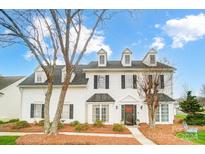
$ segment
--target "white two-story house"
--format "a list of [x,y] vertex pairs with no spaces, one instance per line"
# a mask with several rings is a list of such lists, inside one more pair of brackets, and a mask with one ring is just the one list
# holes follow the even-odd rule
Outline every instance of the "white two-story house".
[[[160,105],[157,114],[157,123],[167,124],[169,123],[173,123],[174,113],[174,99],[172,99],[173,95],[173,83],[172,78],[175,68],[156,61],[156,51],[152,49],[146,54],[143,60],[138,61],[132,59],[132,53],[129,49],[125,49],[122,53],[121,60],[115,61],[108,60],[107,54],[105,50],[102,49],[97,52],[98,56],[98,61],[92,61],[86,65],[80,65],[76,67],[66,96],[63,111],[61,118],[66,122],[70,122],[77,120],[83,123],[92,123],[97,120],[101,120],[107,124],[120,123],[129,124],[133,125],[137,122],[148,122],[148,115],[147,107],[143,93],[139,93],[140,85],[138,78],[145,74],[150,76],[150,77],[160,71],[160,82],[159,99]],[[46,89],[46,77],[42,69],[38,67],[35,72],[25,79],[19,86],[21,93],[21,119],[26,120],[31,122],[41,120],[44,116],[44,101]],[[50,105],[50,115],[52,119],[54,116],[65,72],[65,66],[59,64],[56,68],[54,78],[54,88]]]

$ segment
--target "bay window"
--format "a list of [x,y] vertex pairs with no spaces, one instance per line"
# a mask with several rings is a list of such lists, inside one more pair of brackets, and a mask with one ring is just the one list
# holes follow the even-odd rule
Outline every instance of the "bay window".
[[93,105],[92,114],[92,118],[93,122],[97,121],[98,120],[105,122],[108,122],[109,120],[109,105]]
[[156,122],[169,122],[169,105],[167,104],[160,104],[156,113]]

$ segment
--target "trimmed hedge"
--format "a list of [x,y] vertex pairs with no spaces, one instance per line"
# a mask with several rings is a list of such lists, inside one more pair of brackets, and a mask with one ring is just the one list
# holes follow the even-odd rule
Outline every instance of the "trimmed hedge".
[[114,124],[112,130],[115,132],[123,132],[124,130],[124,126],[121,124]]
[[71,122],[70,124],[71,126],[75,126],[80,124],[80,122],[76,120],[76,121]]
[[79,132],[88,130],[89,126],[86,122],[85,124],[79,124],[75,126],[75,130]]
[[185,120],[188,125],[205,125],[205,114],[195,114],[191,115],[187,115],[187,118],[186,116]]
[[93,125],[95,127],[99,128],[104,127],[104,125],[102,121],[98,120],[97,119]]

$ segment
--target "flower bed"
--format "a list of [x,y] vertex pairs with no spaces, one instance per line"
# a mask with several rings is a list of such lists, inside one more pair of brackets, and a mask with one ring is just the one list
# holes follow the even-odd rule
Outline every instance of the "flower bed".
[[[29,124],[29,126],[25,128],[15,129],[13,128],[14,124],[2,124],[4,125],[0,125],[0,132],[43,132],[43,126],[41,126],[33,124]],[[94,125],[89,125],[88,130],[84,131],[80,131],[82,132],[93,133],[98,133],[115,134],[131,134],[129,130],[126,128],[125,127],[123,132],[115,132],[112,130],[113,126],[114,125],[104,125],[104,127],[100,127],[100,128],[92,126]],[[63,128],[59,129],[60,132],[76,132],[75,127],[68,124],[65,124]]]
[[30,134],[32,135],[27,135],[20,137],[16,140],[16,143],[20,145],[139,145],[140,143],[134,138],[116,137],[104,137],[90,136],[86,136],[68,135],[59,135],[55,136],[53,135],[49,136],[45,135],[39,135]]
[[[189,141],[186,141],[177,137],[176,138],[176,133],[184,131],[183,126],[180,124],[172,124],[164,125],[160,124],[155,126],[157,127],[153,128],[149,128],[149,126],[148,125],[143,123],[144,124],[140,124],[139,130],[148,138],[157,144],[166,145],[180,145],[195,144]],[[205,127],[203,126],[193,126],[199,128],[201,130],[205,130]]]

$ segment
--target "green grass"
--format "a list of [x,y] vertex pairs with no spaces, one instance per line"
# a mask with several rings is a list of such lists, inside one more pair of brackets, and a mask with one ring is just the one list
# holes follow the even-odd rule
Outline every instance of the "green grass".
[[179,119],[185,119],[187,115],[185,114],[177,114],[175,117]]
[[15,142],[16,140],[19,136],[0,136],[0,145],[14,145],[17,143]]
[[176,134],[176,136],[185,140],[190,141],[194,143],[201,144],[205,144],[205,131],[199,131],[198,134],[198,139],[195,137],[197,136],[192,133],[181,132]]

